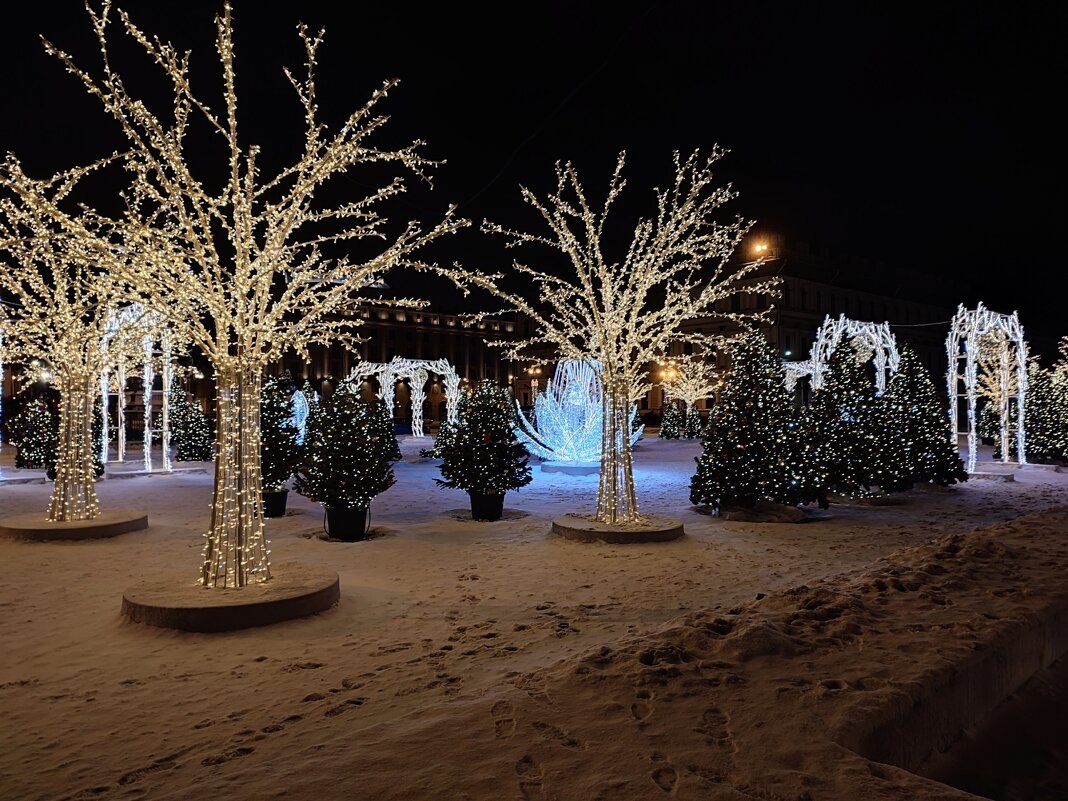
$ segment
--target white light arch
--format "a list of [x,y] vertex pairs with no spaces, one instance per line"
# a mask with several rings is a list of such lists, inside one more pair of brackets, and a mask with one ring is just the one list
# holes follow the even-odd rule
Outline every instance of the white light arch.
[[412,437],[424,437],[422,407],[426,396],[424,386],[429,374],[434,373],[441,376],[445,387],[447,421],[454,424],[457,420],[460,395],[460,379],[452,365],[445,359],[425,360],[394,357],[389,363],[361,362],[350,371],[347,382],[358,383],[366,377],[375,377],[379,384],[378,397],[382,399],[392,414],[394,403],[395,385],[398,380],[409,379],[411,388],[412,418]]
[[831,357],[844,337],[870,350],[875,369],[875,387],[881,394],[885,389],[887,380],[899,367],[900,357],[894,336],[888,322],[879,323],[854,320],[842,314],[835,320],[828,314],[818,332],[808,360],[783,362],[785,386],[792,391],[798,379],[805,376],[811,376],[811,386],[814,391],[821,389],[827,375]]
[[[1027,346],[1017,312],[1008,315],[991,311],[980,302],[975,310],[967,310],[962,303],[952,321],[946,345],[948,358],[947,387],[950,404],[950,437],[956,447],[958,434],[959,398],[966,397],[968,426],[968,446],[967,471],[975,472],[977,459],[977,426],[976,411],[978,362],[985,346],[994,343],[999,370],[1000,396],[1000,437],[1002,462],[1009,462],[1011,425],[1010,414],[1010,400],[1016,400],[1016,454],[1019,465],[1026,464],[1025,400],[1027,389]],[[1010,381],[1014,371],[1016,381]],[[961,393],[961,380],[965,386]]]
[[[100,457],[102,463],[109,461],[109,437],[108,398],[113,391],[117,396],[117,436],[116,461],[124,462],[126,449],[125,426],[125,392],[128,367],[140,366],[143,372],[144,430],[143,439],[144,471],[153,471],[152,446],[154,435],[158,434],[161,445],[163,471],[171,471],[169,412],[171,379],[173,375],[174,335],[161,315],[135,302],[117,309],[110,310],[101,348],[105,355],[115,351],[114,359],[100,375],[100,390],[103,409],[103,440]],[[154,359],[157,341],[160,345],[162,378],[160,419],[158,428],[153,428],[152,400],[154,377]],[[139,347],[131,348],[128,341],[138,340]],[[121,346],[117,346],[119,337],[129,340]]]

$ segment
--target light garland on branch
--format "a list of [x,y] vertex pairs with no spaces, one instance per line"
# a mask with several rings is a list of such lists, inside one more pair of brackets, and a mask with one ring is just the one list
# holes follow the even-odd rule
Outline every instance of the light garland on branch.
[[[103,62],[98,77],[78,67],[69,55],[46,42],[46,48],[97,98],[125,135],[127,149],[115,157],[133,178],[124,196],[126,211],[120,218],[106,218],[90,209],[69,213],[10,161],[3,183],[48,215],[67,233],[95,246],[95,258],[144,303],[188,330],[188,336],[214,366],[217,396],[217,458],[211,524],[207,535],[199,581],[206,587],[239,587],[271,578],[263,521],[259,459],[259,388],[264,369],[290,349],[307,358],[309,345],[357,341],[351,333],[361,290],[376,283],[384,272],[399,265],[451,275],[455,272],[416,259],[418,249],[469,224],[449,211],[428,230],[412,221],[392,237],[378,206],[406,190],[400,176],[362,196],[331,205],[315,199],[322,186],[358,165],[392,165],[422,177],[436,164],[420,154],[421,141],[397,149],[378,148],[371,139],[386,120],[375,109],[397,82],[387,82],[337,127],[327,127],[320,117],[314,70],[323,35],[298,26],[305,53],[305,74],[286,72],[306,122],[300,157],[271,177],[261,176],[257,146],[245,146],[238,136],[235,62],[230,5],[218,16],[216,44],[222,70],[222,113],[218,113],[193,94],[189,78],[189,54],[140,30],[125,13],[119,12],[119,28],[155,62],[173,93],[172,107],[159,114],[131,94],[110,60],[111,5],[87,8]],[[222,184],[196,177],[187,158],[187,136],[192,118],[205,122],[222,146],[227,177]],[[380,251],[360,264],[330,254],[373,239],[386,240]],[[385,301],[397,306],[418,306],[417,300]],[[96,229],[105,226],[111,236],[98,237]]]
[[639,221],[622,261],[612,261],[601,249],[606,216],[624,188],[624,154],[619,155],[602,211],[593,210],[571,163],[556,165],[556,189],[544,201],[524,187],[522,197],[537,211],[550,230],[546,235],[529,234],[485,221],[482,230],[506,237],[509,247],[534,244],[550,247],[568,259],[575,273],[569,279],[516,262],[513,269],[529,278],[539,296],[533,301],[502,288],[499,276],[469,276],[467,281],[505,299],[511,311],[522,312],[534,321],[538,333],[528,341],[494,341],[513,359],[529,360],[531,347],[549,345],[564,359],[595,360],[602,365],[603,419],[601,472],[595,520],[614,526],[640,522],[633,476],[630,428],[631,404],[648,390],[648,365],[665,355],[673,342],[690,341],[709,349],[721,340],[718,335],[681,332],[683,321],[708,316],[745,325],[766,317],[767,312],[726,312],[716,308],[738,294],[775,294],[776,279],[760,279],[754,275],[760,261],[735,267],[727,262],[750,226],[739,220],[724,224],[714,220],[723,205],[736,194],[728,187],[714,188],[712,167],[724,152],[716,148],[708,155],[674,156],[675,176],[668,188],[656,190],[656,210],[653,217]]

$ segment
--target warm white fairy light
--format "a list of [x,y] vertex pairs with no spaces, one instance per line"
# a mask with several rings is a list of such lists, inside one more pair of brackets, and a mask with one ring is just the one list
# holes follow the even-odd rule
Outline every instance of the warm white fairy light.
[[[371,139],[386,120],[375,109],[397,82],[389,81],[339,126],[326,126],[319,113],[314,70],[323,35],[297,27],[305,52],[305,74],[286,72],[306,121],[300,157],[272,177],[260,177],[259,147],[243,145],[238,135],[231,9],[227,3],[217,21],[217,46],[223,81],[221,114],[193,94],[189,79],[189,54],[143,32],[121,11],[119,27],[159,66],[173,93],[173,106],[160,115],[130,93],[110,61],[111,4],[87,8],[103,61],[98,78],[79,68],[67,54],[46,42],[46,47],[96,97],[125,134],[127,149],[117,156],[133,182],[125,193],[125,215],[110,220],[87,208],[75,216],[50,199],[9,160],[5,183],[42,208],[67,231],[81,231],[98,221],[123,242],[120,250],[101,239],[99,261],[147,304],[181,326],[214,366],[217,396],[217,458],[211,527],[207,535],[200,580],[207,587],[239,587],[271,577],[264,534],[259,463],[259,388],[264,368],[291,349],[307,358],[309,345],[351,340],[360,290],[377,282],[385,271],[397,266],[452,272],[416,259],[417,249],[468,224],[448,210],[441,221],[426,230],[413,221],[392,237],[378,206],[406,189],[400,177],[353,200],[330,204],[315,195],[325,183],[358,165],[387,163],[422,176],[436,164],[420,154],[421,141],[397,149],[378,148]],[[187,159],[187,135],[194,116],[207,124],[225,150],[226,177],[222,185],[195,176]],[[331,254],[371,239],[386,240],[380,252],[360,264]],[[412,307],[418,302],[400,299],[391,304]]]
[[1008,315],[991,311],[980,302],[974,310],[967,310],[962,303],[952,321],[946,345],[948,361],[947,384],[949,399],[951,441],[956,445],[958,434],[958,400],[961,395],[959,384],[963,380],[966,401],[968,454],[966,464],[967,472],[975,472],[978,454],[976,406],[980,383],[979,366],[982,361],[996,363],[998,389],[997,393],[1002,461],[1010,461],[1010,400],[1016,399],[1015,441],[1017,461],[1021,465],[1026,464],[1025,404],[1028,387],[1027,366],[1028,348],[1017,312]]
[[[558,365],[544,392],[538,394],[534,402],[534,419],[529,421],[517,403],[517,422],[516,435],[530,453],[545,460],[571,465],[600,461],[602,454],[603,419],[602,387],[599,375],[599,366],[586,361],[563,360]],[[643,426],[631,434],[631,447],[640,438]],[[632,405],[631,426],[637,410]]]
[[596,519],[607,524],[627,524],[639,520],[633,477],[629,426],[632,401],[646,393],[648,365],[666,354],[672,342],[691,341],[708,348],[719,342],[719,335],[681,332],[683,321],[708,316],[747,325],[767,312],[728,312],[716,308],[735,295],[774,293],[775,280],[754,277],[759,261],[736,267],[727,261],[750,226],[739,220],[724,224],[714,220],[721,207],[736,194],[728,187],[714,187],[712,167],[724,152],[716,148],[709,156],[674,154],[675,176],[669,188],[656,190],[657,210],[651,218],[640,220],[623,259],[612,262],[601,249],[605,217],[623,189],[624,154],[620,154],[602,211],[592,210],[572,164],[556,165],[557,189],[544,202],[524,187],[523,198],[540,213],[550,232],[545,235],[528,234],[487,222],[482,230],[506,236],[510,245],[539,244],[557,250],[571,262],[575,276],[567,278],[517,263],[514,269],[530,278],[540,297],[533,301],[502,288],[499,276],[472,276],[467,280],[507,300],[511,310],[523,312],[534,321],[538,333],[526,342],[494,341],[516,360],[530,359],[530,348],[549,345],[564,359],[594,359],[602,364],[603,428],[601,470]]

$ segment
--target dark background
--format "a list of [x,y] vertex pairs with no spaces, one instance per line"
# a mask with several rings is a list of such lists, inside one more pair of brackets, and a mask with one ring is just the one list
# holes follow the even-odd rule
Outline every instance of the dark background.
[[[426,154],[449,161],[436,172],[434,191],[419,186],[392,207],[392,216],[434,221],[451,202],[465,215],[537,230],[537,219],[519,201],[520,182],[542,193],[552,185],[552,162],[571,158],[598,199],[618,150],[628,150],[629,204],[619,210],[624,228],[648,206],[649,188],[671,177],[670,152],[720,144],[730,149],[720,172],[741,194],[725,212],[757,220],[761,228],[867,261],[890,278],[901,269],[956,281],[955,303],[983,300],[995,310],[1017,310],[1036,349],[1050,357],[1056,338],[1068,330],[1061,308],[1068,288],[1063,259],[1065,155],[1062,115],[1066,92],[1064,3],[821,4],[742,2],[660,2],[638,5],[547,2],[490,5],[308,2],[283,6],[236,0],[235,17],[243,136],[265,147],[265,165],[298,152],[301,116],[279,68],[301,66],[302,51],[293,29],[299,19],[328,31],[319,61],[321,108],[329,124],[337,124],[387,76],[403,79],[382,108],[393,116],[381,142],[427,139]],[[55,0],[9,8],[0,57],[0,148],[13,151],[41,174],[105,154],[122,144],[115,127],[60,65],[44,54],[37,36],[43,33],[90,68],[99,63],[88,20],[78,0]],[[212,19],[220,2],[147,2],[123,4],[143,28],[194,52],[194,86],[220,108]],[[468,231],[428,255],[497,270],[511,259],[499,241]],[[120,46],[118,64],[133,88],[149,99],[167,97],[151,63]],[[449,287],[390,276],[397,290],[431,291],[443,310],[461,302]],[[917,279],[912,296],[920,300],[933,289]],[[204,152],[207,169],[220,151]]]

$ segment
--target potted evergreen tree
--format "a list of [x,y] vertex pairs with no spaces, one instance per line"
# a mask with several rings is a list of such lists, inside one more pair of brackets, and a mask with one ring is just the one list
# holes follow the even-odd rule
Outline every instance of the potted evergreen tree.
[[380,402],[366,403],[345,383],[341,383],[328,401],[316,408],[309,417],[304,448],[296,474],[294,490],[313,501],[321,503],[326,509],[327,532],[332,538],[356,542],[366,537],[368,508],[372,499],[395,483],[392,464],[397,446],[391,422]]
[[260,398],[260,453],[262,484],[263,512],[265,517],[280,517],[285,515],[288,492],[286,483],[296,470],[300,454],[298,442],[299,431],[293,420],[292,396],[293,388],[289,379],[270,378],[263,385]]
[[458,426],[447,442],[441,445],[440,455],[443,461],[440,467],[443,479],[435,479],[441,487],[462,489],[470,494],[472,519],[491,521],[501,519],[505,492],[528,485],[532,480],[527,451],[515,435],[516,416],[513,402],[508,392],[487,382],[479,386],[462,408]]

